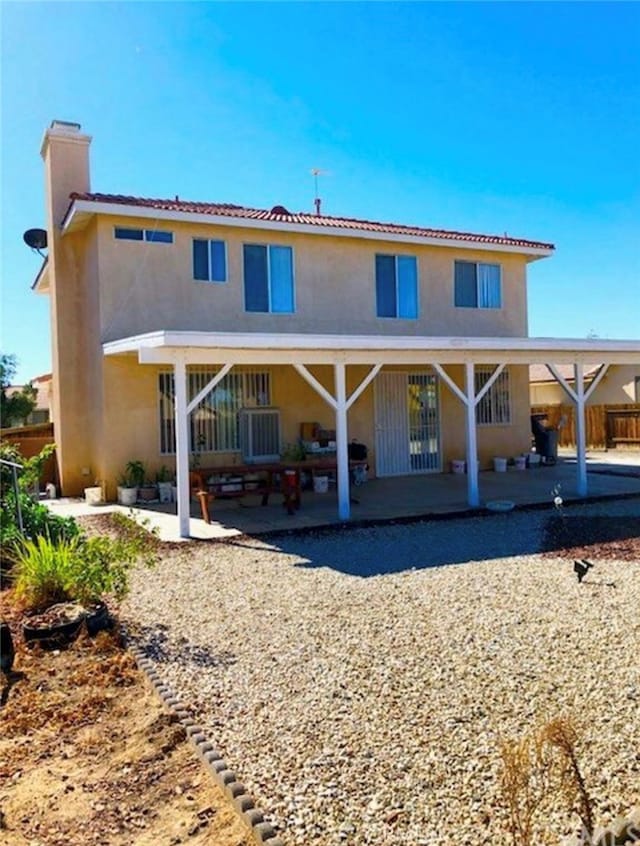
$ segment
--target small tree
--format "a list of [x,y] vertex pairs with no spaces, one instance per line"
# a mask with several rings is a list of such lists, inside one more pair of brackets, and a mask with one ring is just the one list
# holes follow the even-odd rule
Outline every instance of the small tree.
[[17,367],[17,359],[15,355],[1,353],[0,358],[0,425],[5,428],[17,424],[24,424],[37,405],[37,391],[29,381],[22,389],[15,391],[9,396],[7,392],[15,376]]

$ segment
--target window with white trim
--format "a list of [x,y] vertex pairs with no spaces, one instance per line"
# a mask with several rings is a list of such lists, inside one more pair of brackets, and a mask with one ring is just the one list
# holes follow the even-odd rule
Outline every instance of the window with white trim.
[[[503,425],[511,423],[511,405],[509,371],[505,368],[500,374],[476,407],[476,424],[481,425]],[[475,390],[476,396],[495,372],[495,367],[475,367]]]
[[501,265],[461,261],[454,261],[454,302],[456,307],[479,308],[502,308],[501,285]]
[[243,249],[244,269],[245,308],[247,312],[291,313],[295,311],[294,295],[293,252],[292,248],[287,246],[271,245],[245,244]]
[[390,255],[376,254],[375,259],[376,287],[376,312],[378,317],[384,317],[414,319],[418,318],[417,264],[415,256],[405,255]]
[[[239,411],[243,408],[269,406],[271,402],[271,383],[269,371],[241,371],[228,373],[209,394],[203,399],[189,416],[189,452],[227,452],[239,450]],[[159,402],[160,452],[164,455],[175,453],[174,376],[172,372],[160,372],[159,377]],[[217,368],[188,369],[187,378],[188,401],[194,398],[216,374]]]
[[173,243],[173,232],[165,230],[129,228],[121,227],[114,227],[114,237],[119,240],[142,241],[160,243]]
[[193,239],[193,276],[195,280],[208,282],[223,283],[227,281],[227,268],[226,245],[224,241],[220,240]]

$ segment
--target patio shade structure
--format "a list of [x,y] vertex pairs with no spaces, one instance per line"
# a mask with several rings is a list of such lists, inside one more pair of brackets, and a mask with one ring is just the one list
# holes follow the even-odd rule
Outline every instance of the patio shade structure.
[[[383,336],[202,332],[160,330],[103,344],[104,355],[136,354],[140,364],[164,365],[173,367],[175,383],[176,462],[178,494],[178,516],[181,536],[188,537],[190,516],[188,416],[198,404],[235,365],[291,365],[318,393],[334,411],[336,424],[338,518],[342,521],[350,519],[347,412],[384,365],[431,366],[464,406],[465,414],[467,478],[467,500],[470,507],[480,506],[477,459],[476,407],[507,364],[545,364],[575,404],[578,442],[577,457],[577,489],[580,496],[587,496],[585,428],[585,404],[610,364],[640,364],[640,340],[623,341],[488,337],[484,338]],[[218,365],[221,369],[190,403],[187,394],[187,365]],[[346,390],[346,367],[350,365],[369,365],[371,369],[349,397]],[[335,394],[330,393],[307,368],[314,365],[333,366]],[[495,370],[479,392],[475,393],[475,364],[494,365]],[[602,363],[601,371],[586,392],[584,386],[583,367],[595,361]],[[575,389],[570,387],[555,369],[555,364],[574,364]],[[464,365],[464,388],[459,387],[444,369],[446,365]]]

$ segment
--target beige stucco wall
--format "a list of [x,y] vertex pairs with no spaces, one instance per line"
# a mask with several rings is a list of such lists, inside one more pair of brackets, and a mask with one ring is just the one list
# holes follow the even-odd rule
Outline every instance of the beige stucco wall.
[[[135,356],[103,357],[103,342],[161,329],[215,331],[440,336],[523,336],[527,335],[526,262],[522,255],[436,246],[405,245],[389,241],[261,231],[252,228],[180,223],[158,225],[173,232],[174,244],[135,242],[114,239],[114,225],[153,229],[153,221],[105,215],[91,218],[85,227],[61,236],[59,227],[68,205],[70,191],[89,191],[88,138],[54,137],[45,149],[53,369],[53,416],[65,495],[77,494],[96,480],[105,480],[109,497],[115,496],[115,481],[131,458],[145,461],[151,474],[162,464],[173,466],[173,458],[159,455],[158,368],[139,365]],[[293,246],[296,311],[289,315],[245,313],[241,246],[245,243],[282,244]],[[376,317],[375,254],[414,254],[418,260],[419,314],[418,320],[384,319]],[[302,421],[317,421],[327,428],[335,428],[332,410],[291,367],[268,367],[272,375],[273,404],[282,409],[283,442],[295,441]],[[499,310],[454,308],[454,259],[499,263],[502,268],[502,306]],[[513,422],[507,427],[481,427],[478,432],[481,466],[488,466],[492,454],[514,454],[528,447],[528,395],[525,375],[512,378]],[[220,238],[227,243],[228,282],[222,284],[196,282],[192,277],[192,238]],[[440,386],[443,470],[447,470],[451,459],[465,456],[464,415],[460,402],[444,385]],[[374,385],[368,387],[349,413],[349,436],[368,444],[375,473]],[[348,367],[348,391],[353,390],[368,371],[367,367]],[[332,390],[332,369],[317,367],[312,372]],[[236,456],[204,456],[203,463],[224,462]],[[452,375],[462,384],[462,368],[450,368]]]
[[[157,228],[173,231],[174,244],[127,241],[114,239],[114,227],[153,228],[153,221],[101,216],[98,224],[100,265],[101,336],[104,342],[159,329],[216,331],[363,334],[382,334],[478,336],[523,336],[527,335],[526,266],[524,256],[433,246],[419,246],[365,239],[268,232],[245,228],[163,223]],[[243,243],[280,244],[294,247],[295,314],[246,313],[244,308]],[[376,316],[375,281],[375,253],[409,254],[418,256],[419,320],[380,318]],[[502,307],[498,309],[454,308],[453,276],[455,259],[496,263],[502,265]],[[192,238],[221,238],[227,245],[228,282],[221,284],[194,281],[192,269]]]
[[[587,402],[587,405],[605,405],[626,404],[638,402],[635,385],[636,379],[640,378],[640,367],[636,365],[611,365]],[[566,405],[572,402],[564,390],[558,383],[532,383],[530,387],[530,400],[532,405]]]
[[[151,477],[162,464],[175,469],[175,458],[160,454],[158,410],[158,367],[138,364],[135,356],[113,356],[104,359],[104,427],[92,466],[97,478],[106,480],[108,495],[114,499],[117,479],[130,459],[144,460]],[[335,429],[335,418],[332,410],[309,384],[290,366],[257,366],[251,369],[267,370],[271,374],[272,405],[281,408],[282,444],[295,442],[300,437],[300,422],[316,422],[326,429]],[[478,451],[481,469],[491,468],[493,455],[511,457],[529,449],[529,407],[526,389],[528,374],[526,367],[511,367],[512,421],[508,426],[478,426]],[[444,384],[440,382],[440,403],[442,470],[448,472],[451,460],[465,456],[465,419],[461,403]],[[349,410],[349,439],[355,438],[368,446],[372,476],[376,474],[374,381]],[[202,453],[201,466],[214,466],[242,461],[238,453]],[[352,392],[365,376],[369,367],[347,367],[347,391]],[[309,368],[324,386],[333,392],[333,370],[329,367]],[[463,385],[463,367],[448,367],[447,371],[459,385]],[[391,368],[421,373],[425,368]]]

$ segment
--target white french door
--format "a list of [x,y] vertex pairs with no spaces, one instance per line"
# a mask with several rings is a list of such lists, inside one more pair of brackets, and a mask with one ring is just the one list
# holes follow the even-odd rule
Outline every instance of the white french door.
[[441,469],[438,393],[438,380],[434,374],[422,372],[397,372],[391,371],[378,374],[375,385],[376,449],[376,468],[378,476],[392,476],[416,473],[437,472]]

